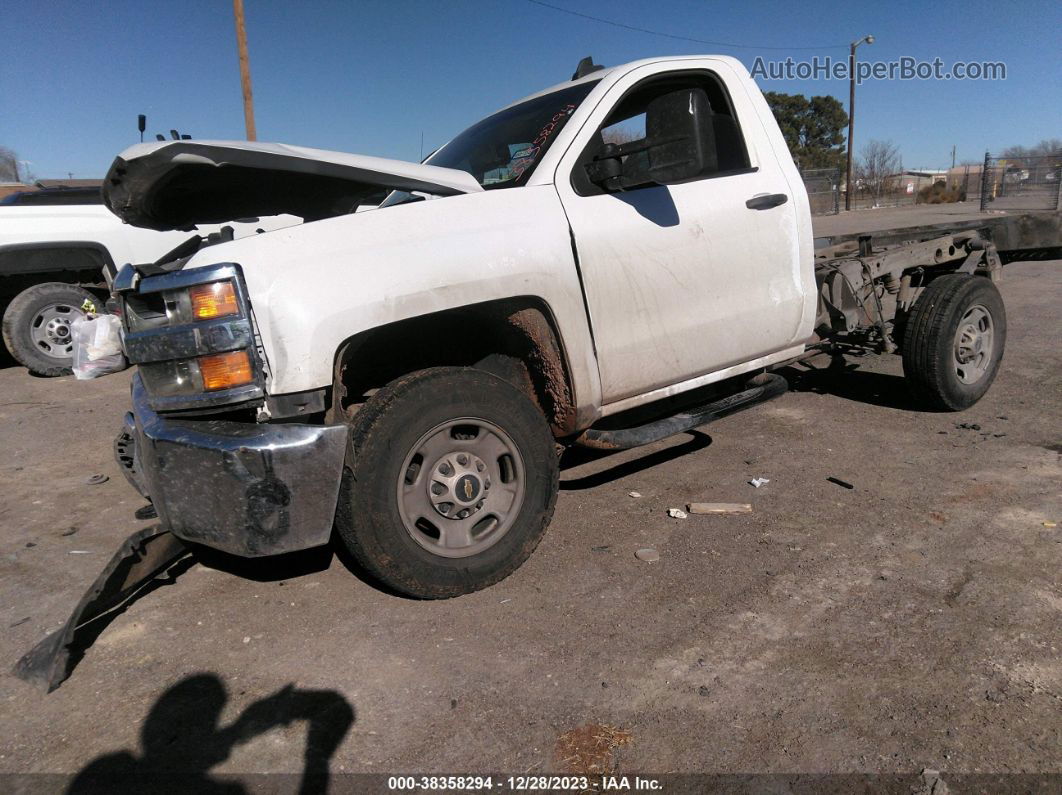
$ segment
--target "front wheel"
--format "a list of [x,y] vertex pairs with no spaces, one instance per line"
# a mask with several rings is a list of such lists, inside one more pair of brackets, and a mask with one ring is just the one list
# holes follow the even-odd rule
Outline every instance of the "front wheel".
[[484,588],[506,578],[530,556],[546,530],[554,510],[559,475],[553,440],[543,414],[523,391],[495,375],[471,368],[434,368],[415,372],[392,382],[369,399],[352,420],[351,448],[337,515],[338,535],[360,565],[384,584],[408,595],[421,598],[447,598]]
[[917,399],[935,409],[957,411],[973,406],[987,391],[996,376],[1004,350],[1007,327],[1003,301],[994,283],[985,277],[950,274],[933,280],[916,302],[908,318],[903,338],[903,369]]
[[72,323],[76,319],[86,317],[82,307],[86,300],[95,303],[96,299],[91,293],[77,286],[63,283],[42,283],[26,289],[12,300],[3,315],[2,328],[4,343],[13,357],[32,372],[42,376],[57,376],[68,375],[72,372],[73,352]]

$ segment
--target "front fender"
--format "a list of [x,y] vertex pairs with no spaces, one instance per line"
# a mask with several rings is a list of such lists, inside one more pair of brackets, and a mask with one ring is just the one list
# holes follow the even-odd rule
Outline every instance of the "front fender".
[[357,334],[397,321],[499,299],[533,296],[549,307],[568,356],[579,415],[580,407],[599,405],[600,390],[595,359],[567,221],[552,185],[490,191],[419,202],[329,219],[212,247],[197,254],[188,268],[223,260],[241,263],[271,374],[267,390],[274,395],[317,389],[331,383],[334,357],[344,341]]

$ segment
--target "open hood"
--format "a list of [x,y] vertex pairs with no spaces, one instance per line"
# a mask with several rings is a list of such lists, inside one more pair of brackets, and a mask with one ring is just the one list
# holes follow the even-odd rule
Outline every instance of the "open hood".
[[483,191],[472,175],[458,170],[362,155],[327,151],[274,143],[177,140],[134,145],[121,153],[112,164],[103,185],[104,202],[116,215],[132,225],[158,230],[190,229],[196,224],[219,223],[249,217],[291,214],[309,221],[349,213],[366,198],[390,189],[417,191],[442,196]]

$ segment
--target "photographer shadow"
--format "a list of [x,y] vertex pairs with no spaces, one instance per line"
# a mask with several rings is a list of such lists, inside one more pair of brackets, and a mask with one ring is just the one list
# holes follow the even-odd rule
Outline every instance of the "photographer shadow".
[[234,749],[279,726],[305,720],[308,726],[299,793],[326,792],[330,776],[329,761],[356,719],[354,709],[341,694],[333,690],[302,690],[290,685],[250,705],[229,726],[220,725],[220,717],[229,698],[222,680],[212,672],[191,675],[162,693],[145,718],[141,733],[141,756],[126,749],[96,758],[77,774],[67,791],[71,795],[91,793],[139,793],[182,792],[239,794],[249,791],[236,775],[210,775],[210,769],[227,760]]

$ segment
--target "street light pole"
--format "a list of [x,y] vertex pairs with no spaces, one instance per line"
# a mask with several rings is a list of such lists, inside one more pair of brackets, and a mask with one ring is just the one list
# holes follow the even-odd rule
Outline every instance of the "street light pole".
[[853,165],[853,153],[854,117],[856,48],[863,43],[871,44],[875,41],[873,35],[866,35],[861,39],[851,43],[849,64],[850,84],[849,121],[847,143],[846,184],[845,207],[846,211],[851,210],[853,181],[852,177]]

